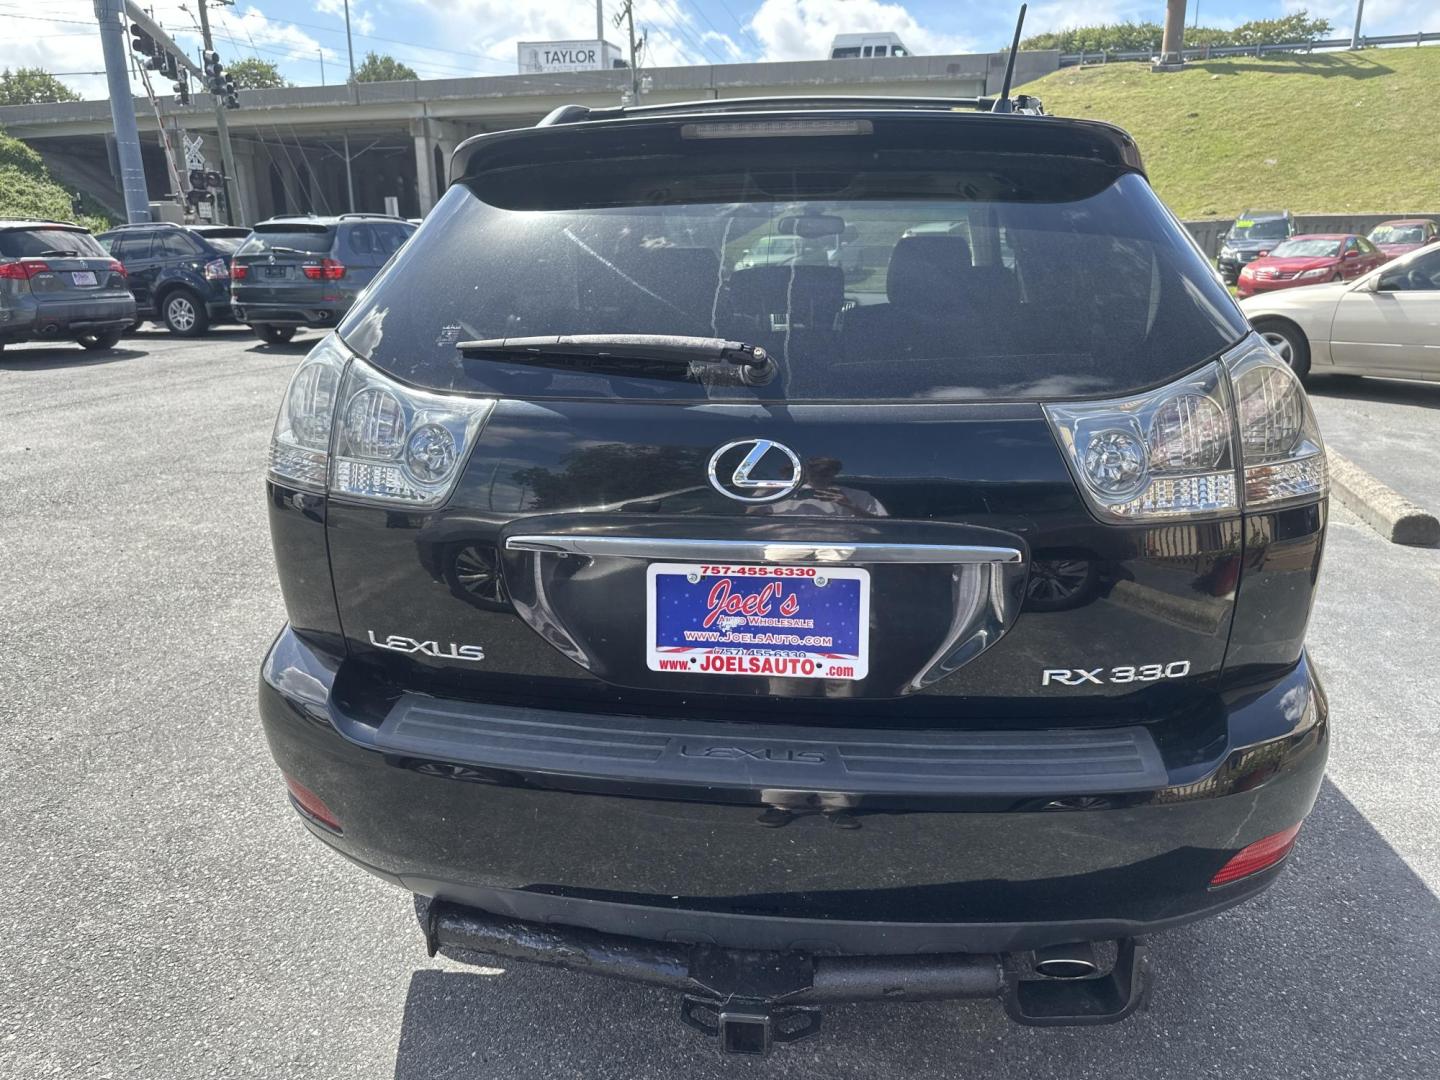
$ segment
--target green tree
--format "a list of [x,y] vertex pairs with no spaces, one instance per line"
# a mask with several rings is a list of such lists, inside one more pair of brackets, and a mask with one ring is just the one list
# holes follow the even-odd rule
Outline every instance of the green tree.
[[0,105],[16,105],[76,101],[81,100],[81,95],[42,69],[19,67],[12,72],[8,67],[0,72]]
[[367,53],[362,63],[356,70],[352,80],[356,82],[379,82],[418,79],[418,74],[413,69],[388,55],[378,54],[372,51]]
[[257,58],[245,58],[237,61],[229,65],[226,70],[238,89],[267,89],[287,87],[293,85],[280,74],[277,63]]
[[[1069,29],[1034,35],[1021,41],[1021,49],[1055,49],[1065,53],[1159,51],[1163,34],[1162,25],[1152,22],[1127,22]],[[1259,44],[1289,44],[1321,40],[1333,30],[1328,20],[1311,18],[1305,9],[1281,18],[1254,20],[1228,30],[1203,27],[1185,29],[1184,38],[1186,46],[1251,46]]]

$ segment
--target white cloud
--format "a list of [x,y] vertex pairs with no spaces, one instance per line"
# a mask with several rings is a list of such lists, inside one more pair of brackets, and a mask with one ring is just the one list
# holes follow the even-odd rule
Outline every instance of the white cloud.
[[[1432,0],[1367,0],[1364,8],[1362,33],[1369,35],[1392,35],[1413,33],[1417,31],[1440,32],[1440,7]],[[1311,16],[1327,18],[1334,28],[1334,36],[1347,37],[1353,28],[1355,5],[1353,0],[1281,0],[1286,13],[1307,9]]]
[[893,32],[916,54],[970,53],[978,47],[973,37],[940,33],[923,26],[900,3],[886,3],[881,0],[764,0],[748,24],[764,48],[763,60],[824,59],[827,55],[832,38],[838,33]]
[[[314,60],[322,51],[327,60],[338,59],[339,54],[333,49],[321,45],[318,40],[293,24],[271,19],[255,6],[248,6],[237,18],[218,8],[211,13],[212,29],[216,32],[215,36],[224,40],[241,54],[249,54],[252,50],[263,58],[271,60],[292,59]],[[217,50],[224,54],[217,40]]]
[[[354,0],[349,6],[349,14],[352,32],[368,35],[373,33],[376,25],[373,12],[367,4],[362,4],[360,0]],[[316,0],[314,8],[317,13],[343,20],[345,13],[344,0]]]

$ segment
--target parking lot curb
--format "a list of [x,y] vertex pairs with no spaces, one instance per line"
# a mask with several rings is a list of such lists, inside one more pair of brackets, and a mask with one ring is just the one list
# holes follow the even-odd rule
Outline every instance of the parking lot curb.
[[1329,474],[1333,493],[1349,508],[1391,543],[1415,546],[1429,546],[1440,544],[1440,519],[1405,498],[1333,450],[1328,453]]

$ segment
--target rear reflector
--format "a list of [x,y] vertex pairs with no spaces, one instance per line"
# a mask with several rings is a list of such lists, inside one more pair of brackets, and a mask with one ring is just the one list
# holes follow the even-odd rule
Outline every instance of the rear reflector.
[[1210,883],[1211,888],[1228,884],[1273,867],[1286,857],[1292,849],[1301,826],[1299,822],[1286,830],[1270,835],[1247,846],[1238,852],[1215,874]]
[[320,798],[311,791],[287,775],[284,778],[293,803],[306,816],[338,834],[343,831],[339,820]]

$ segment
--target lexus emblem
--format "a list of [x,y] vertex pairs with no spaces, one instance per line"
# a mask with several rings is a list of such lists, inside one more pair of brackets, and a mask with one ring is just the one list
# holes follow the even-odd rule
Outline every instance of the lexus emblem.
[[782,498],[795,490],[802,482],[802,464],[794,452],[782,444],[765,439],[746,439],[727,443],[716,450],[709,460],[708,473],[709,483],[718,491],[729,498],[748,503],[763,503]]

